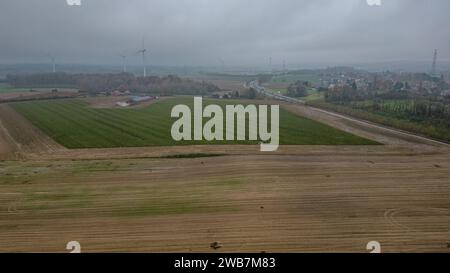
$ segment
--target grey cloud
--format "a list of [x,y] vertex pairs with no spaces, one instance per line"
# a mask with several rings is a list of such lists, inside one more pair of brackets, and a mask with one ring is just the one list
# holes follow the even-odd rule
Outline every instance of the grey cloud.
[[138,63],[139,59],[134,53],[139,49],[143,36],[151,55],[150,62],[154,64],[186,65],[204,65],[217,64],[218,57],[224,59],[227,64],[240,65],[263,64],[271,55],[276,63],[285,58],[289,63],[312,63],[365,62],[385,60],[427,60],[435,47],[439,49],[441,58],[450,59],[450,18],[447,13],[450,8],[450,0],[384,0],[382,7],[369,7],[364,0],[160,0],[83,0],[81,7],[69,7],[64,0],[1,0],[0,5],[0,63],[45,61],[45,53],[51,53],[64,62],[89,63],[117,63],[119,54],[128,53],[130,62]]

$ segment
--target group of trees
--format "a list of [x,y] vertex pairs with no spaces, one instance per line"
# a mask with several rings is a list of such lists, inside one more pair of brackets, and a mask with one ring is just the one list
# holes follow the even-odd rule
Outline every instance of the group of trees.
[[257,91],[253,88],[249,88],[247,94],[247,98],[250,99],[256,99],[258,94]]
[[356,105],[352,105],[356,108],[365,108],[368,110],[375,112],[379,112],[391,114],[398,116],[406,116],[411,118],[428,119],[445,120],[450,121],[450,110],[444,103],[436,101],[424,100],[398,101],[392,101],[374,100],[369,104],[364,107]]
[[406,91],[392,91],[380,93],[374,92],[366,92],[358,90],[349,85],[335,87],[325,93],[325,100],[332,103],[351,106],[352,108],[398,116],[412,117],[419,118],[446,119],[450,120],[450,111],[448,105],[444,102],[424,97],[414,96]]
[[289,86],[287,90],[287,95],[293,97],[304,97],[308,95],[308,93],[307,91],[309,87],[309,82],[307,82],[297,81]]
[[368,98],[368,93],[356,89],[355,86],[349,85],[344,85],[342,86],[337,86],[332,89],[325,92],[325,100],[329,102],[334,102],[343,103],[353,101],[360,101]]
[[127,91],[139,93],[165,95],[188,94],[199,95],[219,91],[218,87],[210,83],[204,82],[199,82],[171,75],[162,77],[155,76],[145,77],[136,77],[132,74],[127,73],[113,74],[78,74],[56,73],[47,73],[43,74],[23,75],[7,75],[7,82],[16,87],[70,87],[77,88],[82,92],[86,92],[92,94],[107,93],[115,91]]

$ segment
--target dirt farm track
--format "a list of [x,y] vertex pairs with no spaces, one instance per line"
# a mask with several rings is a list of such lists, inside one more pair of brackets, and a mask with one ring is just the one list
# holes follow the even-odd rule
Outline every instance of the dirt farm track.
[[[282,146],[277,153],[261,154],[258,146],[206,146],[67,150],[45,135],[7,105],[0,103],[0,206],[0,252],[66,252],[65,247],[68,241],[80,241],[83,252],[262,252],[365,252],[368,241],[380,241],[383,252],[450,252],[450,146],[298,105],[282,105],[287,109],[360,136],[372,139],[384,144],[379,146]],[[221,157],[172,159],[161,156],[190,153],[210,153],[227,154]],[[214,242],[220,242],[221,248],[215,251],[209,247]]]

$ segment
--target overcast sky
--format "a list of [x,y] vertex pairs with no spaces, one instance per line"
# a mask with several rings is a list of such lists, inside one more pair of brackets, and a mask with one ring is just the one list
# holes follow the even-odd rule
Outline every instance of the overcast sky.
[[39,63],[48,62],[45,54],[50,53],[63,63],[109,64],[121,62],[119,54],[128,54],[130,63],[139,63],[139,57],[136,52],[141,46],[143,36],[150,52],[149,63],[159,65],[217,65],[222,58],[227,65],[264,65],[272,57],[274,65],[281,64],[284,58],[288,64],[309,63],[328,64],[408,60],[431,60],[434,48],[439,49],[440,59],[450,60],[450,0],[384,0],[381,6],[369,6],[365,0],[82,0],[82,6],[69,6],[65,0],[0,0],[0,63]]

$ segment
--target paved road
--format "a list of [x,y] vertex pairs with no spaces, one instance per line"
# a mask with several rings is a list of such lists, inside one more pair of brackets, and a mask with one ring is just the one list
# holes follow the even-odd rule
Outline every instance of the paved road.
[[288,102],[304,104],[305,102],[302,100],[297,99],[286,96],[279,94],[276,93],[259,85],[257,81],[256,80],[249,83],[248,82],[248,87],[255,89],[258,93],[262,94],[265,96],[279,100]]

